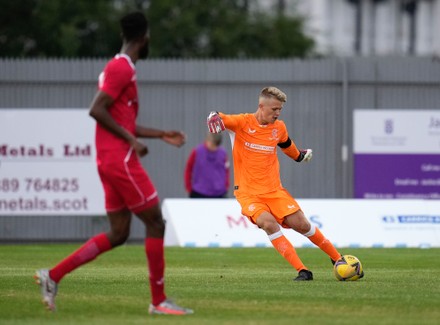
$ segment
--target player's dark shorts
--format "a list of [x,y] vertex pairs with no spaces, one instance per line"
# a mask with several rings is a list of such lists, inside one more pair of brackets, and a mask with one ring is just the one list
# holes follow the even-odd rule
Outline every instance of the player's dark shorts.
[[105,194],[105,207],[108,212],[116,212],[124,209],[128,209],[134,213],[137,213],[147,209],[159,203],[158,194],[148,175],[142,166],[138,157],[132,148],[127,151],[110,151],[98,152],[97,159],[98,172],[101,179]]

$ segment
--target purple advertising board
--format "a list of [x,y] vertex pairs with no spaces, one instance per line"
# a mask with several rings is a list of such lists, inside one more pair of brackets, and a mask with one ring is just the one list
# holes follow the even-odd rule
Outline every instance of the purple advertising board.
[[354,197],[369,199],[440,199],[440,110],[365,110],[355,110],[354,119]]
[[395,198],[408,199],[440,199],[440,155],[428,154],[413,155],[409,154],[355,154],[354,161],[356,173],[354,190],[356,198],[383,199],[391,199]]

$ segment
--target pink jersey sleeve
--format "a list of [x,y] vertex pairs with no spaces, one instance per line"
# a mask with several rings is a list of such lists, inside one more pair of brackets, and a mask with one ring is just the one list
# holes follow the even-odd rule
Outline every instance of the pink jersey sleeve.
[[134,75],[134,71],[130,66],[125,59],[114,59],[110,61],[101,74],[99,80],[99,89],[103,91],[109,95],[114,99],[118,98],[118,97],[125,88],[131,81]]

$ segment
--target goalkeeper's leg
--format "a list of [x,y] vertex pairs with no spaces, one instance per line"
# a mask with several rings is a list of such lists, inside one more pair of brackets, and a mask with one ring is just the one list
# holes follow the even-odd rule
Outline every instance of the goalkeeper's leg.
[[274,217],[270,213],[265,211],[261,213],[258,217],[256,221],[257,225],[264,230],[267,234],[272,244],[277,251],[298,271],[307,270],[306,268],[297,254],[295,249],[291,243],[287,239],[283,234],[281,230],[279,225]]
[[323,251],[330,257],[332,261],[337,261],[340,257],[341,259],[341,255],[329,240],[322,234],[320,230],[313,225],[311,225],[310,229],[311,230],[303,235],[306,236],[306,237]]
[[277,251],[299,272],[301,270],[307,269],[302,262],[297,254],[295,249],[291,243],[287,239],[283,234],[281,230],[273,234],[269,235],[269,239],[270,239],[272,244]]
[[299,210],[293,214],[286,217],[284,223],[294,230],[304,235],[313,243],[317,246],[323,251],[334,261],[338,260],[342,256],[336,249],[333,245],[321,232],[321,231],[308,221],[301,210]]

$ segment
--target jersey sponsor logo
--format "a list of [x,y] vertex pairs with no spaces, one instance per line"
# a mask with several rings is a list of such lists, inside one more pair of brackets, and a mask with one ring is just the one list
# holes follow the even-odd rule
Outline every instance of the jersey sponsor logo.
[[246,142],[243,144],[248,148],[257,151],[270,152],[274,152],[275,147],[273,146],[268,146],[257,144]]
[[295,208],[295,205],[294,204],[292,205],[287,205],[288,210],[289,209],[291,209]]
[[253,129],[249,128],[248,131],[250,134],[254,134],[256,131],[257,130]]

